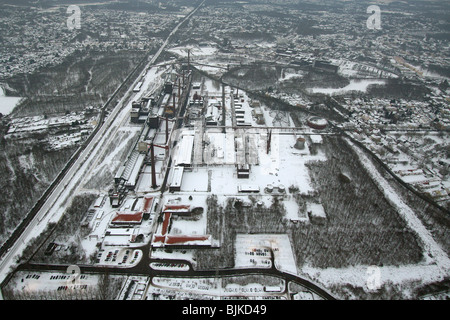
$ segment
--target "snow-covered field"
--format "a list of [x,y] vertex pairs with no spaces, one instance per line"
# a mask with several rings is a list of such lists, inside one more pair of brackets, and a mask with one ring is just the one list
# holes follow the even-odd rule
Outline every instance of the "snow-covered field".
[[350,80],[350,84],[342,88],[312,88],[308,90],[312,93],[321,93],[331,95],[339,94],[343,94],[352,91],[357,91],[366,92],[367,89],[369,85],[383,85],[387,82],[384,80]]
[[211,56],[218,51],[218,49],[210,46],[187,46],[183,47],[175,47],[168,50],[168,51],[176,54],[182,57],[187,58],[188,56],[188,52],[191,52],[189,53],[191,57],[198,57],[205,56],[209,57]]

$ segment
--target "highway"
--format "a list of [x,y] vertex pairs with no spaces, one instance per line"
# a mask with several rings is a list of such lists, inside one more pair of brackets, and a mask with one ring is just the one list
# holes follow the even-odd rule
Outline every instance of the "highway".
[[65,205],[70,201],[83,178],[83,173],[85,173],[90,164],[94,162],[102,145],[103,139],[111,135],[123,119],[124,107],[127,103],[127,97],[130,97],[133,89],[137,83],[144,75],[149,67],[155,63],[161,53],[169,43],[172,36],[178,31],[179,27],[193,15],[204,4],[204,0],[176,25],[157,52],[147,64],[135,81],[114,108],[105,120],[104,118],[106,107],[115,99],[116,95],[131,76],[131,73],[116,91],[112,95],[102,108],[100,120],[98,125],[86,142],[73,156],[63,170],[53,182],[22,223],[14,232],[8,241],[7,240],[0,250],[1,257],[0,264],[0,282],[3,282],[8,275],[16,266],[16,260],[21,254],[31,240],[43,231],[50,222],[58,222],[65,210]]

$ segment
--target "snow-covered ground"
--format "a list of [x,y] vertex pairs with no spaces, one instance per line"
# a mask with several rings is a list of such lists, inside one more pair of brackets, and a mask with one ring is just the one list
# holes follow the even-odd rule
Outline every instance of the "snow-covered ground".
[[175,47],[168,50],[168,51],[176,54],[180,56],[180,57],[187,58],[189,53],[192,58],[206,57],[210,57],[218,51],[218,49],[214,47],[210,46],[186,46],[182,47]]
[[3,88],[0,87],[0,111],[3,115],[7,115],[11,113],[15,107],[20,101],[23,98],[17,97],[13,97],[5,96]]
[[308,90],[312,93],[321,93],[331,95],[340,94],[344,94],[351,91],[357,91],[366,92],[367,89],[369,85],[383,85],[387,82],[384,80],[350,80],[350,83],[346,86],[342,88],[312,88]]
[[297,274],[297,269],[290,241],[287,234],[237,234],[235,242],[235,268],[247,268],[251,267],[260,268],[272,268],[271,259],[273,257],[275,266],[278,270],[295,274]]

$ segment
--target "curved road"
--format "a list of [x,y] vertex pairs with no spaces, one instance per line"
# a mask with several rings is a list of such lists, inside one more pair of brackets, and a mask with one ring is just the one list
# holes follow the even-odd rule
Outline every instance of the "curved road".
[[[272,267],[267,269],[261,268],[234,268],[210,270],[194,270],[190,262],[183,260],[162,260],[164,259],[152,260],[145,259],[136,266],[129,268],[111,267],[107,267],[109,274],[144,276],[152,278],[160,276],[163,277],[186,278],[207,277],[217,277],[250,275],[252,274],[274,276],[284,279],[286,286],[290,282],[294,282],[299,284],[326,300],[337,300],[334,296],[324,289],[308,280],[293,274],[276,269],[272,262]],[[70,265],[66,264],[53,265],[43,264],[24,264],[19,266],[16,270],[25,271],[44,271],[49,272],[53,271],[62,272],[66,272]],[[183,263],[189,265],[189,271],[178,271],[156,270],[149,267],[149,262],[156,262]],[[81,274],[103,274],[105,271],[105,266],[81,265],[77,265],[80,269]]]
[[[286,288],[289,282],[294,282],[299,284],[326,300],[337,300],[334,296],[325,289],[310,281],[297,275],[280,270],[276,268],[273,253],[271,256],[271,268],[228,268],[208,270],[195,270],[190,261],[179,259],[152,259],[148,254],[151,248],[149,243],[145,245],[134,249],[140,250],[144,253],[138,264],[130,268],[111,266],[107,266],[109,274],[144,276],[152,278],[160,276],[163,277],[186,278],[207,277],[219,277],[249,275],[253,274],[262,275],[274,276],[285,280]],[[62,272],[66,272],[70,265],[66,264],[53,264],[55,265],[32,263],[24,263],[17,268],[16,271],[44,271],[49,272],[53,271]],[[150,267],[151,262],[168,263],[175,263],[184,264],[189,266],[189,271],[184,271],[176,270],[172,271],[166,270],[155,270]],[[81,274],[104,274],[105,270],[105,266],[85,265],[77,265],[80,269]]]

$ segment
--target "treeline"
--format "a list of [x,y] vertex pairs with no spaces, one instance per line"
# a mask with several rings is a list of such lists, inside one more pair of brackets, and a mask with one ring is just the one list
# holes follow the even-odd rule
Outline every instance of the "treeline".
[[88,106],[95,106],[100,107],[106,100],[101,94],[81,94],[78,96],[74,94],[68,95],[53,95],[37,96],[30,99],[23,99],[13,112],[15,117],[20,117],[31,116],[43,116],[61,115],[76,111],[83,111]]
[[206,232],[212,235],[213,239],[220,241],[220,247],[208,250],[197,250],[195,253],[196,264],[197,269],[204,270],[218,268],[223,268],[232,267],[234,264],[234,241],[236,233],[235,229],[225,229],[227,217],[226,217],[226,209],[219,205],[218,200],[216,195],[212,195],[207,198],[207,227]]
[[428,67],[428,69],[432,72],[438,73],[440,75],[446,77],[450,77],[450,66],[446,66],[434,64],[430,64]]
[[385,85],[369,86],[367,90],[367,96],[372,97],[378,98],[395,99],[399,99],[414,100],[423,101],[426,95],[430,93],[430,89],[429,89],[424,85],[411,82],[411,81],[399,79],[388,79]]
[[60,285],[60,289],[52,290],[49,289],[45,290],[28,291],[9,288],[2,289],[2,293],[5,300],[100,300],[100,294],[99,289],[91,286],[85,288],[82,286],[70,288],[65,288],[69,286]]

